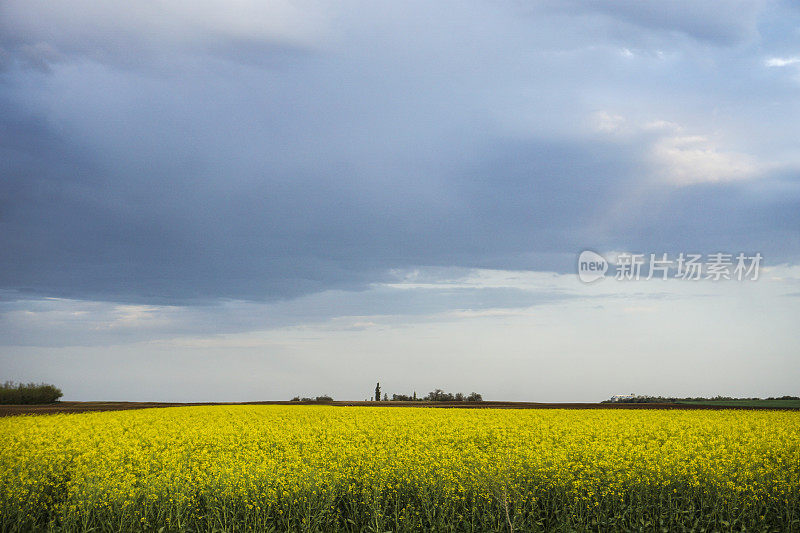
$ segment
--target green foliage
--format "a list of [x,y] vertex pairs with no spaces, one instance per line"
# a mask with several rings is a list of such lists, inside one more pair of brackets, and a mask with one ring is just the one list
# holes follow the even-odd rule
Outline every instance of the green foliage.
[[755,398],[734,398],[726,396],[716,396],[711,398],[701,397],[684,397],[686,398],[641,395],[628,398],[621,398],[605,400],[600,403],[678,403],[690,405],[700,405],[734,407],[773,407],[796,408],[800,407],[800,397],[794,396],[770,397],[766,399]]
[[417,401],[417,399],[415,395],[413,396],[401,394],[393,394],[391,398],[391,401]]
[[454,394],[445,392],[441,389],[437,389],[432,391],[424,398],[426,401],[443,402],[478,402],[482,401],[482,395],[473,391],[468,396],[460,392]]
[[472,391],[469,395],[459,392],[454,394],[445,392],[441,389],[436,389],[423,398],[418,398],[415,390],[414,395],[396,394],[392,394],[391,401],[401,401],[405,402],[418,401],[453,402],[479,402],[483,401],[481,394]]
[[53,385],[41,383],[16,383],[11,381],[7,381],[0,386],[0,404],[44,404],[56,402],[63,394],[61,390]]
[[304,397],[296,396],[291,399],[292,402],[315,403],[321,403],[332,402],[333,398],[328,395],[321,395],[313,398],[311,397]]
[[170,500],[167,494],[127,509],[114,504],[87,508],[80,517],[61,520],[54,508],[42,508],[36,516],[9,513],[0,516],[0,531],[121,532],[159,531],[169,533],[254,531],[267,532],[439,532],[582,532],[615,531],[623,532],[734,531],[799,531],[798,498],[794,496],[784,502],[728,503],[716,492],[707,493],[687,486],[671,485],[661,490],[635,489],[615,499],[603,500],[596,506],[563,490],[532,485],[488,487],[482,491],[468,490],[454,496],[437,489],[423,490],[419,487],[399,484],[391,490],[361,487],[354,483],[363,497],[344,497],[324,488],[305,491],[290,487],[286,497],[276,503],[261,502],[258,498],[240,499],[200,492],[189,502],[180,505]]

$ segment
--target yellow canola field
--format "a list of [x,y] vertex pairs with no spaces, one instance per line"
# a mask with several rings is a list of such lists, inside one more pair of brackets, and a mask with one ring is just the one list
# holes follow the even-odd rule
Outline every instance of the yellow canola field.
[[535,512],[541,521],[567,507],[572,521],[591,520],[593,507],[622,517],[625,506],[650,505],[657,499],[676,513],[728,506],[745,518],[791,524],[800,492],[800,412],[756,411],[549,410],[440,409],[312,406],[207,406],[48,416],[22,416],[0,419],[0,526],[5,530],[46,524],[78,529],[91,526],[115,530],[162,524],[174,529],[209,519],[225,527],[238,522],[288,528],[317,519],[326,524],[340,523],[349,512],[431,527],[438,518],[424,515],[427,501],[449,520],[467,520],[481,505],[503,510],[500,521]]

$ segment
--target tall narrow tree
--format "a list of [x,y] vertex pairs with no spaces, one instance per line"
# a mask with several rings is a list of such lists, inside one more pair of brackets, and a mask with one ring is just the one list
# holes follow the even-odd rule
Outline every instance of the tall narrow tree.
[[375,401],[380,401],[381,399],[381,392],[380,385],[379,381],[376,385],[375,392]]

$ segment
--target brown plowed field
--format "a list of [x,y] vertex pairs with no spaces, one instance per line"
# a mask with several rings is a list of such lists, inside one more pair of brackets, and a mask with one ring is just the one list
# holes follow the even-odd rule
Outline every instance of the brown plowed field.
[[770,409],[765,407],[726,407],[702,405],[692,405],[673,403],[643,403],[639,404],[629,403],[548,403],[487,401],[475,403],[467,402],[409,402],[337,401],[320,403],[314,402],[269,401],[259,402],[224,403],[172,403],[150,402],[80,402],[66,401],[44,405],[0,405],[0,416],[8,416],[26,414],[80,413],[86,412],[188,406],[211,405],[314,405],[407,407],[430,408],[462,408],[529,409],[682,409],[686,410],[699,409]]

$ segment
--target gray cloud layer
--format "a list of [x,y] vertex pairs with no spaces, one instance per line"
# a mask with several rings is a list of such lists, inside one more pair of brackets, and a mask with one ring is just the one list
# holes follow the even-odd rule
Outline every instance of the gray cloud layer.
[[665,2],[655,7],[635,2],[508,3],[377,5],[370,3],[245,4],[235,12],[221,2],[199,2],[189,13],[167,2],[157,12],[87,0],[62,7],[39,1],[7,1],[0,8],[0,173],[0,288],[76,298],[162,303],[287,297],[387,280],[387,270],[421,265],[572,270],[575,253],[583,248],[652,251],[761,251],[770,262],[797,262],[800,246],[797,69],[765,66],[766,57],[791,55],[785,44],[800,16],[788,3],[729,1],[712,9],[696,2]]

